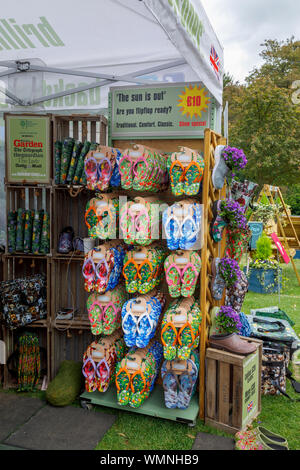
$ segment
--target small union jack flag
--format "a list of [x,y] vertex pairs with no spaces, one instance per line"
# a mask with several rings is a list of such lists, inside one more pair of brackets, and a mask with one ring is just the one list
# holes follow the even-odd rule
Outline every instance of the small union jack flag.
[[215,46],[211,46],[210,59],[210,61],[213,67],[215,72],[218,74],[219,74],[220,64],[220,60],[218,55],[214,47]]
[[252,400],[248,405],[247,408],[247,413],[249,413],[252,409],[254,404]]

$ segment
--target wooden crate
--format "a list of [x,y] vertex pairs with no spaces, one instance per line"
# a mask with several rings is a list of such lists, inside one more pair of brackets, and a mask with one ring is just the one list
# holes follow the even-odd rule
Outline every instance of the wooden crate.
[[84,141],[84,140],[95,141],[102,145],[106,145],[107,139],[107,119],[102,115],[75,114],[73,115],[52,115],[53,125],[53,141],[62,140],[68,137],[72,137],[77,140]]
[[[46,356],[42,358],[43,362],[42,367],[47,369],[46,373],[48,381],[50,376],[50,333],[49,329],[50,323],[50,307],[51,289],[50,270],[51,260],[48,256],[32,255],[8,255],[2,255],[3,269],[3,280],[9,280],[21,278],[41,273],[46,274],[47,290],[47,317],[15,330],[10,330],[3,325],[2,328],[2,334],[6,347],[6,360],[10,356],[17,347],[18,339],[22,332],[28,330],[33,330],[38,335],[40,346],[46,350]],[[14,378],[10,375],[6,366],[4,366],[3,377],[3,387],[8,388],[15,385]]]
[[[86,302],[88,295],[84,288],[84,280],[82,272],[83,259],[75,256],[72,258],[61,258],[58,260],[54,258],[52,265],[52,275],[51,320],[51,325],[53,326],[58,312],[63,308],[73,308],[77,310],[76,317],[76,323],[80,322],[81,327],[86,324],[90,328],[86,306]],[[71,322],[66,321],[68,325]]]
[[[70,257],[66,256],[56,257],[54,256],[52,261],[51,278],[52,291],[51,306],[51,380],[57,374],[60,364],[64,360],[69,360],[82,361],[83,353],[86,348],[93,340],[86,305],[87,298],[89,294],[84,290],[84,280],[82,273],[83,257],[76,256]],[[68,320],[57,319],[57,314],[63,308],[71,308],[77,310],[73,318]]]
[[[49,214],[50,218],[50,248],[51,250],[52,239],[52,220],[51,216],[52,210],[52,188],[49,186],[40,185],[38,186],[32,186],[5,185],[6,197],[6,217],[8,217],[8,213],[12,211],[16,211],[19,209],[26,209],[26,198],[28,195],[28,209],[33,210],[38,210],[44,209]],[[8,241],[8,221],[6,218],[6,235]],[[45,206],[43,206],[43,191],[45,195],[44,202]],[[8,253],[8,248],[6,245],[6,253]]]
[[60,326],[60,330],[53,327],[51,337],[52,354],[51,361],[51,370],[50,374],[51,380],[55,377],[59,369],[61,362],[65,360],[71,360],[79,362],[82,362],[84,353],[88,346],[95,339],[90,330],[79,328],[73,328],[65,330]]
[[251,338],[244,338],[250,341],[258,344],[257,351],[253,355],[245,356],[239,355],[211,348],[206,349],[206,384],[205,423],[220,430],[233,434],[246,428],[257,416],[261,410],[261,373],[262,351],[262,341]]
[[[79,114],[77,115],[68,115],[64,116],[60,115],[52,115],[53,131],[53,144],[58,140],[62,141],[67,138],[71,137],[82,142],[86,141],[95,142],[105,146],[107,142],[107,119],[101,115],[83,115]],[[53,174],[55,174],[55,159],[53,154],[53,165],[52,163]]]
[[73,228],[75,237],[82,237],[80,238],[88,237],[88,229],[85,223],[85,210],[88,201],[94,197],[94,192],[84,189],[75,197],[73,197],[66,187],[58,187],[54,190],[53,197],[53,211],[52,218],[53,222],[52,239],[52,252],[54,256],[60,256],[57,250],[60,233],[65,227],[70,226]]

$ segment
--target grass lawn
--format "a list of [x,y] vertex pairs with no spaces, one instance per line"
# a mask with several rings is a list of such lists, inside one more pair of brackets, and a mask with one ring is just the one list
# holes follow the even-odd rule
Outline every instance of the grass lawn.
[[[125,449],[158,450],[191,450],[196,433],[202,431],[226,436],[226,434],[204,425],[199,419],[194,429],[182,424],[156,418],[152,418],[127,412],[118,412],[118,418],[116,422],[98,445],[96,449],[109,450]],[[285,436],[288,441],[290,450],[300,450],[300,403],[293,402],[282,396],[262,396],[262,411],[257,419],[257,423],[261,422],[266,427],[275,432]],[[250,313],[251,308],[278,306],[287,313],[295,323],[294,329],[300,336],[300,288],[291,264],[283,267],[284,275],[287,279],[285,290],[278,297],[278,294],[266,295],[249,292],[246,296],[243,310],[245,314]],[[294,398],[299,398],[288,382],[287,393]],[[300,274],[300,260],[295,260],[298,271]]]
[[[96,450],[190,450],[192,446],[197,433],[201,431],[226,436],[226,434],[204,425],[199,419],[194,428],[186,425],[157,418],[150,417],[124,411],[101,407],[95,407],[96,412],[114,413],[118,419],[97,445]],[[300,450],[300,403],[293,402],[282,396],[264,396],[262,400],[262,411],[255,424],[259,423],[273,431],[286,437],[290,450]],[[272,306],[280,306],[290,317],[295,323],[294,330],[300,335],[300,288],[291,264],[283,267],[287,281],[285,291],[281,293],[279,299],[278,294],[270,295],[264,295],[252,293],[248,293],[245,300],[243,311],[247,314],[253,308]],[[294,398],[299,398],[288,382],[287,393]],[[300,260],[296,261],[298,271],[300,272]],[[79,406],[79,402],[75,405]]]

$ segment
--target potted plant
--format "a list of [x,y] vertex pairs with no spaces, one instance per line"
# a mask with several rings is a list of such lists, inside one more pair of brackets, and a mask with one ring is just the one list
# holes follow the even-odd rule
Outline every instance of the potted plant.
[[222,156],[224,159],[226,165],[232,173],[231,177],[235,176],[234,172],[242,170],[247,164],[247,159],[242,149],[235,148],[235,147],[226,146],[223,150],[222,152]]
[[[260,203],[254,203],[252,211],[253,220],[257,222],[262,222],[264,226],[264,230],[266,234],[277,233],[277,222],[276,218],[278,215],[282,225],[285,226],[286,224],[285,215],[282,204],[279,198],[275,199],[274,204],[271,204],[267,196],[263,194]],[[288,206],[285,207],[289,210]]]
[[262,236],[258,239],[255,252],[253,258],[250,262],[248,275],[247,275],[249,283],[249,291],[260,293],[273,293],[282,288],[282,270],[277,260],[272,255],[272,243],[270,238],[263,232]]
[[239,333],[242,327],[239,314],[230,306],[223,306],[215,313],[215,325],[216,329],[215,334],[225,335],[233,333]]

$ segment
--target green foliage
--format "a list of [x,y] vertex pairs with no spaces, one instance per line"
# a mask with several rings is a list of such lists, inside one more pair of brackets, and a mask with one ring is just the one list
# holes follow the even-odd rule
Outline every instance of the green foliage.
[[263,232],[259,239],[257,240],[256,249],[254,256],[254,259],[261,260],[268,260],[271,258],[272,254],[272,243],[270,238]]
[[300,77],[300,43],[292,38],[286,42],[266,41],[263,45],[264,49],[261,54],[264,63],[260,68],[255,70],[247,77],[246,84],[242,86],[230,81],[224,91],[224,102],[229,101],[229,131],[230,145],[243,149],[248,159],[248,164],[240,176],[256,182],[261,186],[267,184],[281,186],[299,183],[300,154],[299,150],[300,132],[300,107],[294,104],[291,98],[293,91],[290,87],[292,82]]
[[46,399],[51,405],[56,406],[66,406],[71,404],[76,398],[79,394],[83,385],[82,364],[81,362],[69,361],[66,360],[61,363],[58,374],[56,376],[50,383],[46,391]]
[[291,185],[288,187],[287,194],[285,199],[289,206],[290,206],[292,215],[300,216],[300,184],[295,184],[297,185]]

